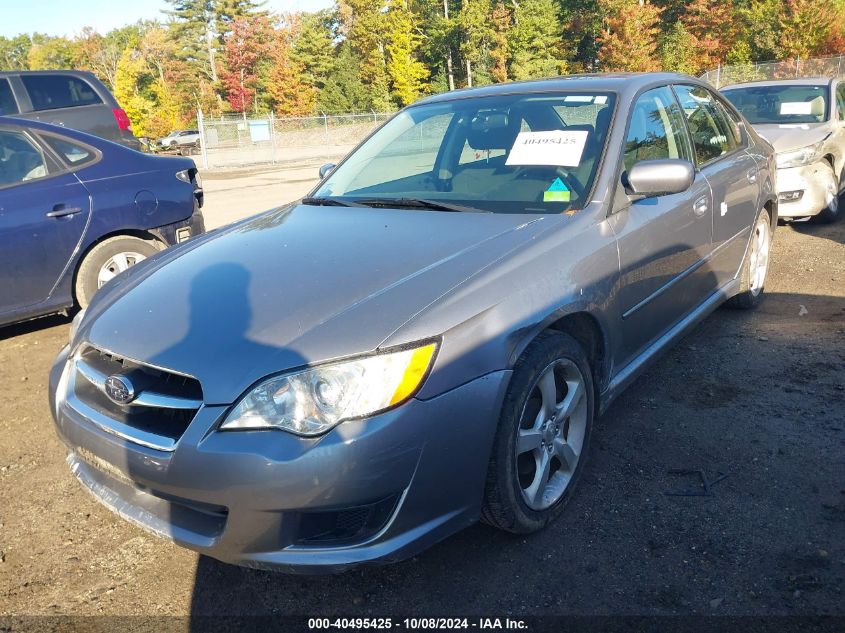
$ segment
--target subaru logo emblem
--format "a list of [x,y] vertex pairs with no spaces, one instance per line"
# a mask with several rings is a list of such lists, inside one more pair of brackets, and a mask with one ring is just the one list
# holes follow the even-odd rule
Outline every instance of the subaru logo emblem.
[[104,390],[107,396],[114,402],[118,404],[123,405],[130,403],[136,397],[135,389],[131,382],[126,376],[116,375],[112,375],[107,378],[104,385]]

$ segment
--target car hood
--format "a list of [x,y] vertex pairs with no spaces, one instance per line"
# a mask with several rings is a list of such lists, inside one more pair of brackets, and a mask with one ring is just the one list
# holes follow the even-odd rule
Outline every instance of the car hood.
[[296,205],[266,214],[158,255],[115,279],[90,306],[78,337],[117,355],[191,375],[200,380],[207,404],[231,403],[253,383],[270,374],[318,362],[375,350],[397,328],[456,286],[527,241],[554,221],[551,217]]
[[828,123],[817,123],[815,124],[801,124],[779,125],[773,124],[755,125],[754,129],[775,148],[776,152],[785,152],[808,146],[823,140],[831,133]]

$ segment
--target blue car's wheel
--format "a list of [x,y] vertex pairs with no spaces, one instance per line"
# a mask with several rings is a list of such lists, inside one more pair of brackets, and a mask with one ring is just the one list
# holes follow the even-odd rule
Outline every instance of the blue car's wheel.
[[83,308],[87,306],[96,291],[111,279],[140,261],[158,252],[154,242],[130,236],[117,236],[104,240],[96,245],[86,254],[79,267],[76,275],[75,292],[77,303]]
[[594,402],[592,375],[586,356],[578,343],[570,336],[556,331],[541,335],[530,344],[517,362],[499,422],[489,469],[481,519],[495,527],[518,533],[528,533],[540,529],[559,514],[570,497],[583,469],[592,427]]

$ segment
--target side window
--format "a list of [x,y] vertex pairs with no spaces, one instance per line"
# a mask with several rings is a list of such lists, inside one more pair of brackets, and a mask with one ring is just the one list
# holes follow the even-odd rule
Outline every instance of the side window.
[[738,146],[737,141],[734,136],[733,125],[724,109],[706,89],[696,86],[679,85],[674,88],[687,120],[692,137],[696,156],[698,164],[704,164],[732,151]]
[[48,173],[44,156],[40,148],[25,135],[20,132],[5,130],[0,130],[0,187],[9,186],[45,177]]
[[66,163],[72,167],[78,167],[93,162],[97,157],[95,153],[90,150],[67,139],[45,135],[41,135],[42,140],[61,157]]
[[38,111],[43,110],[89,105],[102,103],[101,99],[90,85],[82,79],[68,75],[32,75],[22,74],[21,79],[29,95],[34,109]]
[[838,108],[839,115],[838,117],[840,121],[845,121],[845,83],[840,83],[837,88],[836,95],[836,100]]
[[738,121],[735,116],[722,102],[715,100],[715,106],[722,116],[727,125],[728,135],[728,140],[731,147],[731,151],[744,144],[743,143],[742,136]]
[[683,120],[670,90],[664,87],[648,91],[639,97],[633,107],[624,150],[624,158],[625,170],[629,169],[638,161],[656,159],[682,159],[691,160],[683,125]]
[[0,78],[0,115],[18,114],[18,108],[8,80],[4,78]]

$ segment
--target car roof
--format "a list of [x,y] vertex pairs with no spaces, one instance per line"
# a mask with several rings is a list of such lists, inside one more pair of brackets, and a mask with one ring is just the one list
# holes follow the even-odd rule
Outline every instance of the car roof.
[[824,77],[818,76],[816,77],[807,77],[784,79],[751,81],[723,86],[720,90],[729,90],[738,88],[761,87],[792,85],[809,85],[813,86],[828,85],[832,83],[834,79],[831,77]]
[[686,74],[663,72],[651,73],[601,73],[572,75],[543,79],[493,84],[479,87],[461,89],[427,97],[412,105],[446,102],[454,100],[501,95],[580,91],[613,92],[631,96],[643,88],[672,83],[694,83],[700,85],[708,85],[702,81]]
[[24,70],[0,71],[0,77],[16,75],[69,75],[89,78],[95,76],[92,72],[83,70],[73,70],[53,69],[51,70]]

